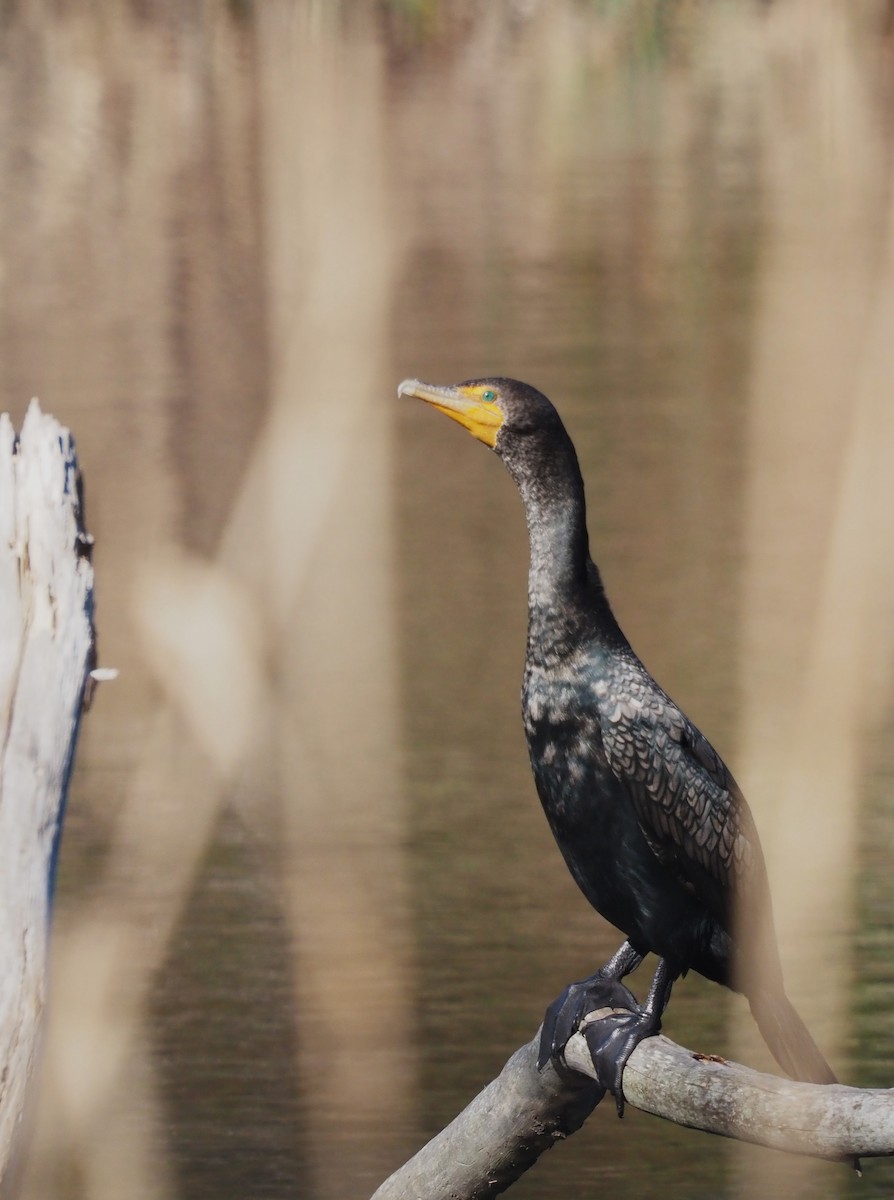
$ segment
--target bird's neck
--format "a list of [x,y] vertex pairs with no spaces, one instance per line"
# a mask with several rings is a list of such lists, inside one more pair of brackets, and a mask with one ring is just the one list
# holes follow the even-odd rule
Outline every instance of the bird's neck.
[[573,445],[567,435],[542,450],[532,447],[527,460],[519,463],[516,471],[511,468],[524,503],[530,543],[529,587],[529,631],[540,638],[558,632],[558,626],[585,609],[593,578],[599,579],[590,558],[583,482]]

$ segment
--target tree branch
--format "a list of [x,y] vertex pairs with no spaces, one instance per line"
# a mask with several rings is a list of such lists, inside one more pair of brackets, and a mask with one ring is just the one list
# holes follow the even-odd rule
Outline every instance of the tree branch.
[[41,1016],[44,1005],[48,924],[57,846],[94,641],[92,620],[93,572],[89,557],[90,540],[81,523],[79,475],[72,436],[32,401],[18,439],[6,414],[0,414],[0,980],[0,1172],[5,1196],[15,1184],[10,1166],[17,1149],[38,1047]]
[[[894,1154],[894,1091],[799,1083],[760,1073],[732,1061],[704,1057],[659,1035],[637,1045],[624,1070],[624,1097],[630,1105],[683,1126],[791,1152],[825,1159],[846,1160]],[[605,1093],[592,1080],[594,1073],[587,1042],[577,1033],[566,1046],[565,1061],[580,1075],[565,1083],[549,1065],[541,1074],[536,1068],[539,1035],[515,1053],[498,1076],[451,1123],[377,1189],[372,1200],[481,1200],[504,1191],[559,1139],[577,1130]]]

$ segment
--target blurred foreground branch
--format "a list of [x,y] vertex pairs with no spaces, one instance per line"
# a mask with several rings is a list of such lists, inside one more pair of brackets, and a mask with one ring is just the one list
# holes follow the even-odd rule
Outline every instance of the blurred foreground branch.
[[[705,1057],[658,1036],[639,1043],[624,1071],[624,1097],[630,1105],[683,1126],[812,1157],[841,1160],[894,1154],[894,1091],[799,1083],[763,1074],[733,1062]],[[593,1080],[593,1068],[585,1038],[577,1033],[566,1046],[566,1062],[580,1074],[580,1083],[563,1081],[551,1067],[536,1071],[539,1035],[512,1056],[499,1075],[453,1121],[375,1191],[373,1200],[479,1200],[505,1191],[557,1140],[577,1130],[605,1094]]]
[[28,1089],[38,1051],[40,1020],[44,1004],[48,923],[58,840],[82,707],[93,655],[93,572],[89,556],[90,541],[82,526],[78,469],[72,436],[33,401],[17,438],[7,414],[0,414],[0,982],[0,1172],[4,1195],[9,1195]]

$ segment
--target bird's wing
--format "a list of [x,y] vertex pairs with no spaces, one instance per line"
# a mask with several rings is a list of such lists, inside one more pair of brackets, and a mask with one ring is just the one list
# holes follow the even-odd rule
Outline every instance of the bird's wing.
[[708,741],[649,676],[626,663],[624,676],[600,698],[599,708],[605,749],[612,772],[626,787],[645,838],[658,858],[692,888],[724,924],[728,923],[732,895],[764,894],[766,875],[761,850],[750,811],[730,772]]

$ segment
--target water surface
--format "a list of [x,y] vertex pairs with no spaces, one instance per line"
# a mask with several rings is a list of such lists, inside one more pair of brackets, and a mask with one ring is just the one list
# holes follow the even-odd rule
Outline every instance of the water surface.
[[[19,417],[32,393],[74,429],[86,475],[89,525],[95,535],[101,659],[122,677],[102,690],[84,728],[60,866],[51,1026],[27,1197],[363,1197],[466,1102],[536,1030],[547,1002],[613,951],[619,939],[580,898],[551,841],[530,780],[518,711],[525,619],[526,540],[519,498],[499,462],[456,427],[394,393],[405,375],[445,382],[492,373],[528,379],[557,401],[578,447],[587,484],[592,545],[620,621],[642,657],[728,759],[750,797],[767,848],[790,992],[845,1081],[877,1086],[894,1082],[891,974],[891,552],[891,155],[889,22],[886,5],[724,4],[321,4],[303,0],[189,7],[118,2],[84,10],[44,0],[3,14],[0,335],[5,405]],[[866,1178],[731,1145],[607,1105],[515,1187],[514,1196],[550,1199],[604,1189],[629,1197],[887,1195],[889,1166],[869,1162]],[[677,986],[666,1031],[682,1044],[772,1067],[741,1002],[692,977]]]

